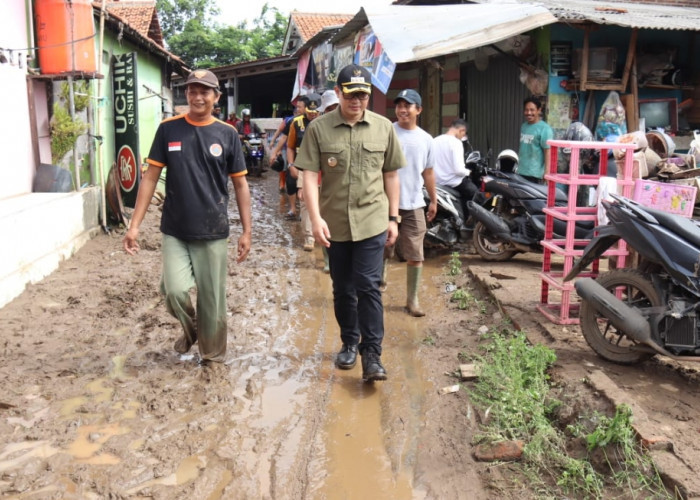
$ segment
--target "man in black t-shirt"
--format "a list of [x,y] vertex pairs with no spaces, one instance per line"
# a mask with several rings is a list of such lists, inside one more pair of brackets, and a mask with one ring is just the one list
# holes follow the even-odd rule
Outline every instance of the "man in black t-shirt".
[[[249,254],[251,243],[251,220],[250,197],[240,139],[232,126],[212,117],[212,110],[220,95],[217,76],[206,70],[194,70],[186,80],[186,95],[189,107],[189,113],[166,119],[159,125],[147,160],[148,168],[143,176],[129,228],[123,240],[123,248],[132,255],[139,251],[138,233],[163,168],[167,167],[166,192],[160,226],[162,234],[163,274],[161,284],[167,310],[181,322],[184,332],[174,347],[177,352],[186,354],[194,343],[199,343],[200,363],[224,362],[227,338],[226,291],[228,239],[229,233],[228,206],[228,180],[232,179],[243,230],[237,245],[237,262],[242,262]],[[188,293],[192,287],[196,287],[198,296],[196,311]]]

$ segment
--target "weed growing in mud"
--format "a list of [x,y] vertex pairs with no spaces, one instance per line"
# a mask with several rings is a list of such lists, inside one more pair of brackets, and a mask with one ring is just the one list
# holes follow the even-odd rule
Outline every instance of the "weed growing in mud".
[[451,276],[456,276],[462,273],[462,266],[461,261],[459,257],[459,252],[453,252],[448,263],[448,274]]
[[658,472],[649,456],[643,453],[636,437],[636,433],[631,424],[632,416],[632,409],[626,405],[619,405],[613,418],[595,413],[594,418],[599,422],[594,431],[586,435],[586,441],[589,453],[600,450],[605,460],[605,464],[612,473],[611,479],[617,487],[631,492],[634,498],[638,495],[644,496],[652,492],[655,498],[673,498],[665,489]]
[[458,307],[460,310],[464,310],[468,308],[470,303],[477,305],[479,305],[479,300],[470,292],[462,288],[459,288],[453,292],[450,300],[453,302],[457,302]]
[[524,333],[505,330],[498,332],[491,332],[485,337],[488,341],[482,354],[476,357],[478,380],[469,392],[471,401],[482,413],[482,433],[474,439],[479,443],[518,440],[524,441],[522,474],[531,482],[530,487],[546,497],[560,497],[564,494],[580,498],[673,498],[665,489],[650,459],[642,453],[630,423],[631,413],[630,409],[619,406],[613,419],[599,414],[587,418],[588,429],[582,424],[567,426],[567,434],[585,442],[587,449],[579,457],[571,457],[567,451],[567,436],[550,419],[561,402],[552,396],[548,371],[556,360],[555,352],[544,345],[530,345]]

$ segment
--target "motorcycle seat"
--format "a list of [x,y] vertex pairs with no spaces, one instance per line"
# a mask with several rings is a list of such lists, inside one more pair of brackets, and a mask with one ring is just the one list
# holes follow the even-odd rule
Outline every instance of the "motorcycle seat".
[[[545,199],[548,195],[548,186],[540,184],[535,184],[519,176],[521,181],[527,183],[542,194]],[[555,202],[568,202],[568,197],[562,190],[555,186]]]
[[643,207],[643,210],[647,212],[655,218],[659,224],[675,233],[699,247],[700,247],[700,228],[692,221],[684,217],[648,207]]
[[460,193],[455,189],[451,187],[443,185],[437,185],[435,186],[447,192],[453,196],[454,197],[458,199],[460,198]]

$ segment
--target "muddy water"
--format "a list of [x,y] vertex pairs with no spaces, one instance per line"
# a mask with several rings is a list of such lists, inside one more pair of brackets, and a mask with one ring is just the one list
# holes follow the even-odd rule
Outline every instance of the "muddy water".
[[[278,245],[288,261],[283,271],[281,306],[290,313],[281,317],[274,301],[256,304],[270,310],[260,312],[261,316],[270,318],[275,351],[287,356],[288,363],[280,364],[278,359],[267,369],[260,395],[261,401],[255,426],[287,427],[274,451],[259,472],[261,490],[280,493],[285,482],[278,480],[285,475],[305,474],[301,487],[304,496],[311,498],[376,498],[380,491],[385,498],[413,498],[413,468],[417,438],[425,408],[421,404],[425,392],[435,388],[422,377],[423,367],[415,355],[417,346],[424,337],[424,321],[408,317],[402,310],[405,298],[405,267],[398,263],[391,263],[389,289],[386,296],[386,334],[384,359],[390,376],[386,383],[362,384],[360,363],[353,370],[343,371],[334,368],[333,358],[340,345],[333,309],[331,279],[321,271],[323,255],[318,247],[311,253],[301,252],[301,224],[282,220],[279,215],[278,195],[269,183],[252,182],[256,208],[257,234],[263,231],[266,245]],[[426,267],[425,283],[442,270],[435,264]],[[268,270],[279,263],[267,262],[260,267]],[[271,470],[264,470],[268,462]]]
[[[251,180],[254,220],[254,245],[249,259],[240,265],[231,264],[228,290],[229,340],[226,364],[209,371],[197,367],[197,349],[180,356],[171,347],[181,331],[165,311],[157,291],[160,256],[156,251],[132,261],[117,251],[118,241],[110,243],[109,258],[98,254],[99,269],[88,269],[68,298],[59,296],[60,271],[47,297],[28,298],[28,313],[7,308],[6,332],[31,344],[31,355],[6,349],[7,360],[21,360],[16,367],[3,367],[4,375],[24,371],[28,380],[14,379],[6,396],[19,410],[0,422],[0,494],[14,498],[123,498],[284,499],[425,498],[414,479],[420,432],[424,424],[426,394],[434,389],[416,352],[428,332],[429,319],[412,319],[402,311],[405,300],[405,265],[393,261],[389,271],[389,288],[385,295],[385,362],[390,377],[385,383],[363,384],[359,362],[353,370],[339,371],[332,364],[340,343],[334,316],[330,277],[322,272],[322,251],[302,252],[301,223],[283,220],[275,174],[265,178]],[[442,260],[429,261],[424,272],[423,295],[441,269]],[[74,302],[80,306],[63,314],[57,304]],[[122,296],[138,290],[138,300],[128,304]],[[108,275],[128,265],[127,278]],[[424,307],[435,315],[437,306],[426,300]],[[37,322],[46,326],[32,338]],[[235,207],[230,210],[234,226],[237,218]]]

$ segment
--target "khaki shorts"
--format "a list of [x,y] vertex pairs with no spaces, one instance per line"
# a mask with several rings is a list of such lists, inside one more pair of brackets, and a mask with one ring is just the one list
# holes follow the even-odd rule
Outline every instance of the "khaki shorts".
[[406,260],[411,261],[422,262],[424,258],[423,244],[425,235],[427,230],[426,223],[426,218],[424,208],[412,210],[398,210],[401,217],[401,222],[399,226],[399,235],[397,239],[397,245],[399,245],[401,250],[401,254]]

